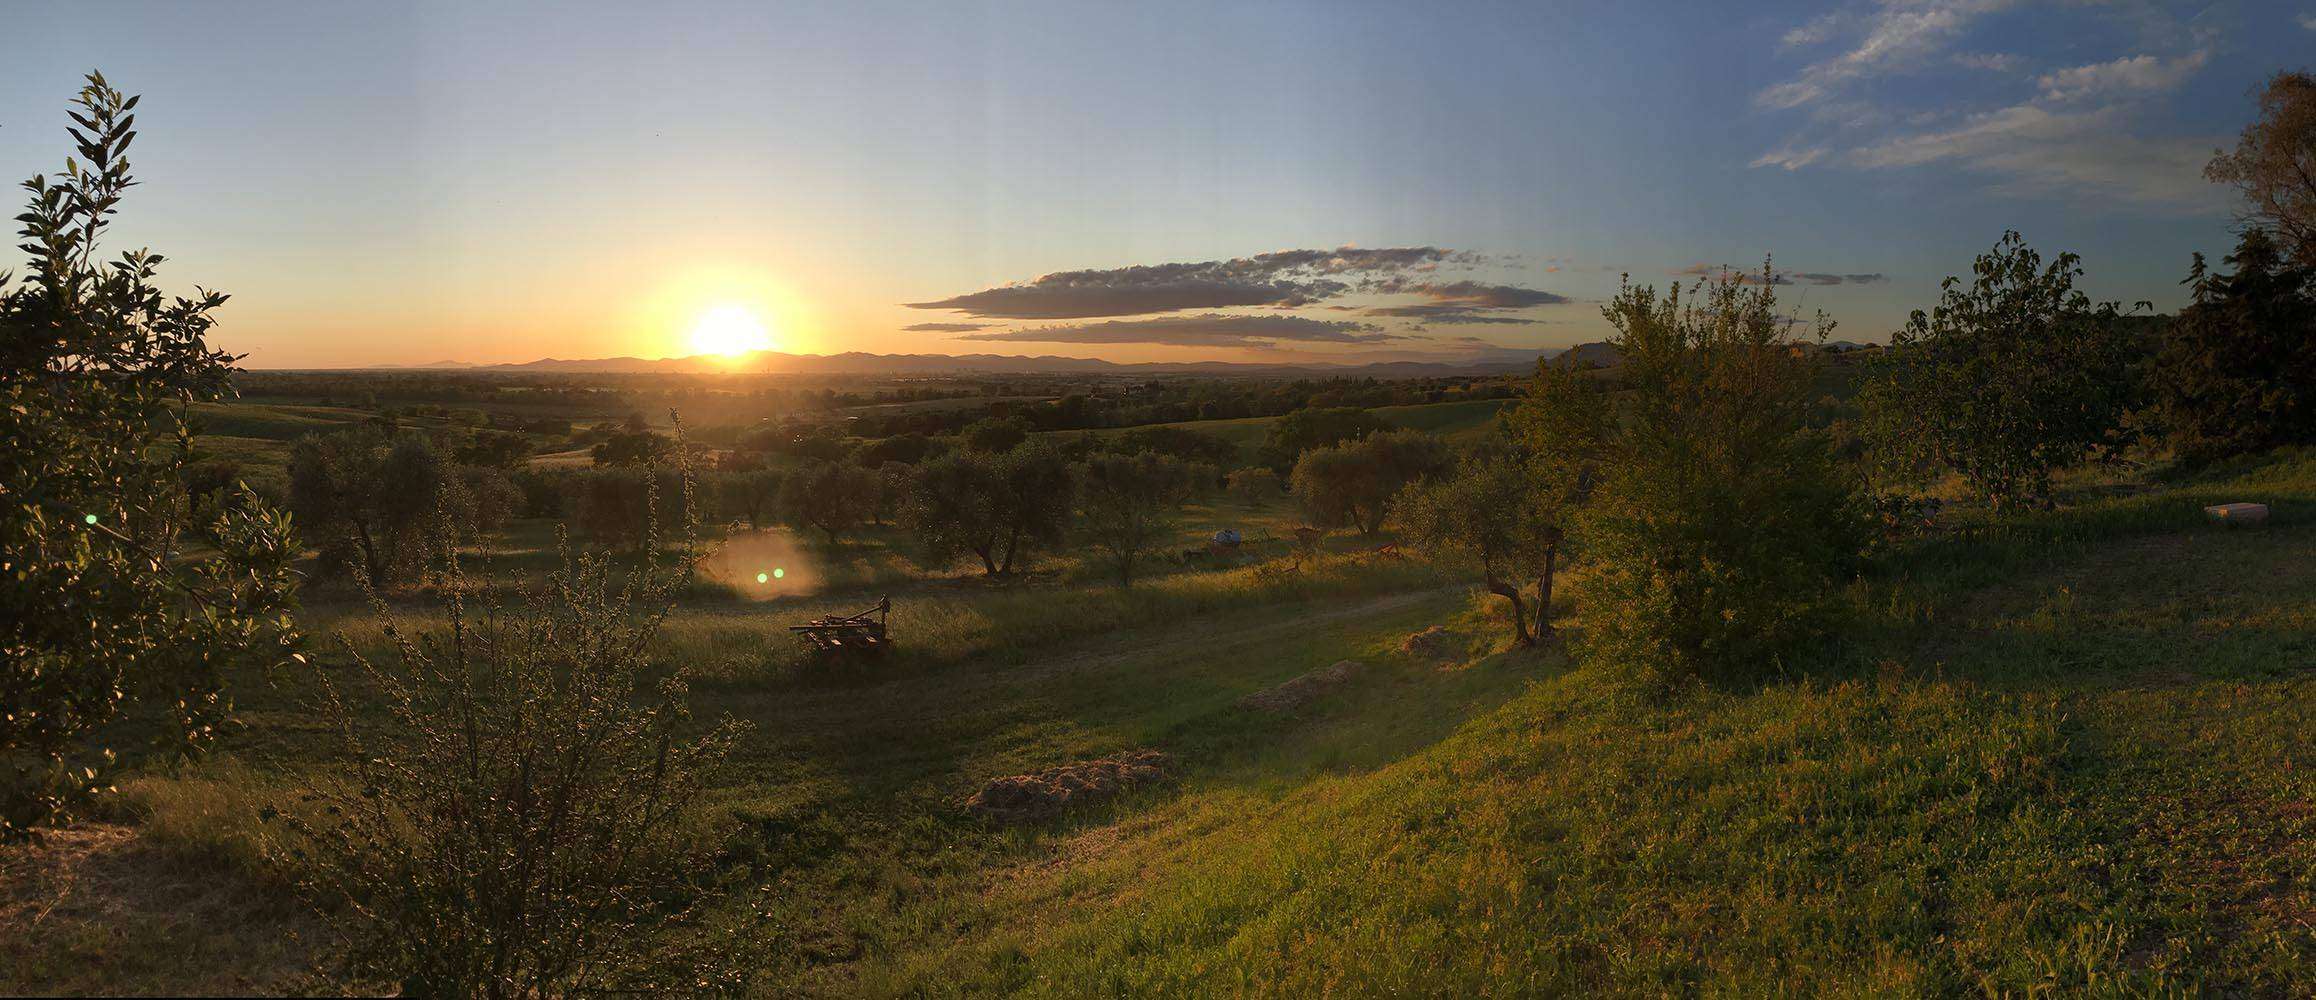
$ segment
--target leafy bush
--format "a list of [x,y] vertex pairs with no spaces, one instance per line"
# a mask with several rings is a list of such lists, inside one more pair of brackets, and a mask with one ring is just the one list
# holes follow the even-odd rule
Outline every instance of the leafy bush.
[[1822,632],[1832,591],[1862,547],[1863,514],[1827,455],[1824,439],[1804,426],[1812,398],[1813,361],[1794,349],[1766,270],[1754,285],[1730,275],[1695,286],[1696,301],[1684,302],[1678,286],[1661,296],[1651,287],[1626,285],[1604,311],[1617,332],[1621,385],[1598,486],[1578,521],[1592,570],[1581,587],[1589,657],[1664,679],[1701,675],[1736,676],[1773,668]]
[[[110,784],[120,753],[150,736],[152,749],[175,753],[200,749],[231,714],[221,676],[234,661],[274,664],[296,657],[291,563],[297,552],[288,519],[245,490],[232,490],[197,523],[182,484],[194,441],[186,404],[228,396],[235,357],[211,349],[206,340],[224,295],[206,291],[167,301],[154,283],[162,257],[138,250],[101,263],[100,240],[132,179],[124,155],[134,138],[135,103],[92,73],[72,112],[77,158],[56,184],[38,176],[25,183],[31,205],[18,219],[30,262],[27,282],[0,275],[0,536],[6,571],[0,583],[0,841],[26,837],[35,826],[63,817]],[[213,552],[188,559],[189,541],[204,542]]]
[[2134,366],[2141,353],[2113,302],[2094,305],[2073,285],[2082,273],[2075,254],[2062,254],[2048,265],[2012,231],[1975,262],[1973,283],[1966,291],[1957,277],[1945,279],[1941,303],[1928,313],[1917,310],[1860,392],[1872,435],[1885,466],[1951,470],[1998,510],[2019,504],[2048,505],[2053,472],[2099,450],[2111,453],[2127,441],[2123,425],[2138,390]]

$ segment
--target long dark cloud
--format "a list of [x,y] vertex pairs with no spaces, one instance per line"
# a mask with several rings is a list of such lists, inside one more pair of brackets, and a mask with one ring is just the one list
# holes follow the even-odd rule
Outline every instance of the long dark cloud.
[[1363,311],[1367,316],[1416,319],[1426,323],[1463,324],[1528,324],[1536,321],[1525,317],[1493,314],[1479,311],[1473,307],[1450,303],[1426,303],[1409,305],[1373,307]]
[[1700,263],[1673,271],[1676,276],[1693,277],[1715,277],[1728,274],[1741,284],[1791,285],[1798,282],[1818,286],[1883,283],[1889,279],[1881,273],[1836,273],[1777,270],[1769,272],[1765,281],[1763,271],[1739,269],[1724,265],[1712,265]]
[[997,324],[979,323],[935,322],[927,322],[908,325],[902,328],[906,331],[921,332],[969,332],[988,328]]
[[1037,327],[963,335],[962,340],[1116,345],[1127,344],[1215,347],[1269,347],[1288,342],[1303,343],[1366,344],[1408,339],[1401,335],[1382,331],[1371,324],[1348,321],[1325,321],[1293,316],[1207,314],[1195,316],[1168,316]]
[[1141,315],[1197,309],[1262,306],[1289,307],[1308,305],[1411,273],[1424,273],[1443,264],[1473,264],[1482,260],[1477,255],[1428,246],[1368,249],[1345,247],[1329,250],[1289,250],[1227,260],[1053,272],[1025,283],[1005,285],[931,301],[906,303],[910,308],[952,310],[974,317],[1008,319],[1067,319]]
[[1546,291],[1507,285],[1486,284],[1467,280],[1450,282],[1417,282],[1399,279],[1378,283],[1376,291],[1422,295],[1438,302],[1454,304],[1467,308],[1492,309],[1515,309],[1570,302],[1569,297]]
[[1500,314],[1505,311],[1570,302],[1568,297],[1543,290],[1470,281],[1440,282],[1393,278],[1376,283],[1371,290],[1382,293],[1419,295],[1432,300],[1424,303],[1372,307],[1363,311],[1368,316],[1416,319],[1422,323],[1461,324],[1525,324],[1534,320]]

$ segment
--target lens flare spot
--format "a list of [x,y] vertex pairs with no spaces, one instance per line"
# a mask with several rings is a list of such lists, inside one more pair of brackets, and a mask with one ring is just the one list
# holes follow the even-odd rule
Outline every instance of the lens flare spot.
[[98,523],[98,514],[90,513],[84,516],[85,523],[92,526]]
[[784,568],[775,568],[772,574],[775,578],[782,578],[785,576],[785,572]]
[[768,582],[768,577],[766,573],[759,572],[756,576],[756,581],[760,584]]

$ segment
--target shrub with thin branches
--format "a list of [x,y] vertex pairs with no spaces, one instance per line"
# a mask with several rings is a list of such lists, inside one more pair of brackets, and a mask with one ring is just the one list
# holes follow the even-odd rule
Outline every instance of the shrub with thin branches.
[[438,996],[539,996],[648,985],[661,930],[686,915],[708,863],[695,822],[700,796],[741,733],[730,721],[701,732],[690,720],[681,676],[656,672],[647,651],[691,571],[690,522],[673,555],[650,539],[630,567],[601,554],[577,557],[561,542],[562,565],[511,606],[500,596],[478,610],[468,608],[455,548],[441,544],[447,626],[414,634],[373,591],[371,598],[392,655],[376,659],[346,644],[363,686],[385,702],[386,725],[366,725],[338,686],[325,682],[324,709],[343,737],[344,783],[324,786],[275,816],[289,828],[290,865],[323,903],[341,902],[352,923],[348,953],[357,975],[399,982],[407,994]]

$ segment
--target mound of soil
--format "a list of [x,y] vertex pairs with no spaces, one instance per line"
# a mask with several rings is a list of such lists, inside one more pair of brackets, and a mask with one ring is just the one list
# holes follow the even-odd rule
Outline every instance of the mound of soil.
[[1164,783],[1174,776],[1171,756],[1155,750],[1133,750],[1101,758],[1058,766],[1035,773],[994,778],[968,800],[965,807],[971,814],[1003,824],[1033,823],[1050,819],[1071,808],[1109,799],[1129,790]]
[[1247,695],[1237,703],[1242,707],[1279,714],[1289,714],[1318,699],[1355,677],[1364,667],[1359,661],[1343,660],[1328,667],[1308,672],[1270,688]]
[[1421,632],[1410,635],[1401,645],[1401,652],[1414,657],[1442,662],[1455,662],[1464,658],[1467,644],[1463,636],[1449,631],[1442,626],[1434,625]]

